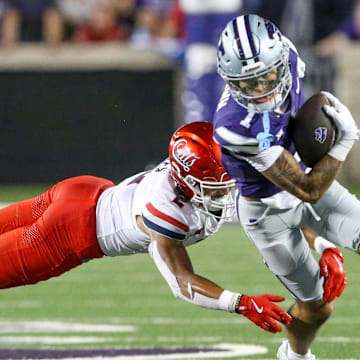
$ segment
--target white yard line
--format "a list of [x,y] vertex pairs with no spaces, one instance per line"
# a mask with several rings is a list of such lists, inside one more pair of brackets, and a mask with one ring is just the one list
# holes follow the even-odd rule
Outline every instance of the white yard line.
[[[144,318],[126,317],[120,318],[104,318],[100,320],[108,323],[110,322],[119,324],[120,323],[124,323],[138,325],[148,324],[155,325],[183,325],[194,324],[194,318],[180,318],[162,317]],[[226,316],[222,318],[207,317],[201,318],[196,319],[196,324],[201,325],[216,325],[239,324],[252,325],[247,318],[243,317]],[[330,320],[331,323],[342,324],[360,324],[360,317],[354,317],[350,318],[346,317],[339,317]]]
[[[0,344],[39,344],[47,346],[52,345],[79,344],[103,344],[109,342],[113,342],[115,338],[110,335],[121,332],[133,332],[137,330],[135,326],[119,324],[120,318],[103,320],[104,324],[89,324],[73,322],[49,321],[4,321],[0,322],[0,328],[2,333],[18,333],[18,335],[9,336],[9,335],[0,336]],[[148,336],[131,336],[127,335],[121,338],[121,344],[130,344],[124,347],[128,349],[131,343],[138,343],[145,340],[153,340],[154,344],[172,343],[173,345],[186,343],[205,349],[202,351],[195,351],[192,353],[150,354],[136,355],[132,356],[128,354],[115,356],[106,356],[73,358],[71,356],[63,359],[72,360],[159,360],[222,359],[236,357],[245,360],[260,360],[255,358],[248,359],[244,357],[251,355],[266,354],[268,351],[266,347],[252,344],[245,344],[251,339],[243,336],[237,337],[226,337],[227,341],[234,341],[234,344],[218,344],[225,339],[220,336],[208,337],[176,336],[169,337],[163,336],[154,337]],[[360,343],[360,338],[356,337],[351,338],[340,336],[338,337],[318,337],[316,342],[356,343]],[[92,336],[52,336],[51,333],[58,333],[56,332],[73,333],[101,332],[104,335],[100,337]],[[281,339],[269,339],[263,339],[264,344],[275,343],[280,343]],[[318,359],[321,360],[360,360],[359,358],[333,359]],[[131,323],[133,319],[120,319],[124,323]],[[46,332],[50,334],[43,336],[35,334],[38,332]],[[23,333],[35,333],[32,335],[20,335]],[[213,349],[220,351],[208,351],[209,346]],[[209,345],[198,345],[200,343],[209,343]],[[152,321],[145,321],[141,323],[152,323]],[[116,323],[109,324],[109,320]],[[115,348],[120,348],[118,343]],[[170,324],[166,320],[165,325]],[[273,360],[269,358],[261,360]],[[178,319],[171,319],[177,322]],[[159,318],[154,318],[156,322]],[[191,319],[181,319],[182,321]],[[205,321],[210,319],[200,319]],[[169,318],[160,318],[165,319],[170,320]],[[164,324],[161,320],[159,323]]]
[[103,343],[111,340],[108,338],[96,337],[64,336],[0,336],[0,344],[43,344],[49,345],[70,344],[84,344]]
[[112,333],[127,332],[134,332],[137,330],[136,326],[130,325],[120,325],[98,324],[75,323],[55,321],[0,321],[0,333],[11,333],[38,332],[79,332],[83,333],[90,332]]

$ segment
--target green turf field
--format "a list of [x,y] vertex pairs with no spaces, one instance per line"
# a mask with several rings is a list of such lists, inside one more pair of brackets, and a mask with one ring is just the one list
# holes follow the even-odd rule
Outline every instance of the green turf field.
[[[56,348],[77,349],[92,348],[187,347],[207,346],[224,343],[261,345],[269,349],[266,354],[231,358],[233,359],[274,359],[278,347],[284,337],[283,333],[273,335],[262,330],[242,316],[199,308],[175,298],[148,255],[136,255],[129,257],[107,258],[85,264],[61,276],[39,284],[1,291],[0,300],[0,348]],[[189,248],[189,252],[196,272],[213,280],[225,288],[249,294],[271,293],[285,296],[284,309],[293,303],[288,293],[264,265],[260,256],[238,225],[228,225],[214,236]],[[335,310],[331,319],[326,323],[312,349],[319,359],[360,359],[360,337],[358,333],[360,326],[360,281],[358,277],[360,265],[357,255],[345,251],[345,263],[348,273],[348,285],[342,297],[335,301]],[[12,187],[0,189],[0,201],[10,201],[34,195],[46,187],[39,186],[19,191]]]

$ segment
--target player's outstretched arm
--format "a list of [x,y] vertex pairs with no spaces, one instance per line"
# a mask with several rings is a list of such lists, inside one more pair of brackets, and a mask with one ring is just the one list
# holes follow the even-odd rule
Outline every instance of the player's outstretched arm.
[[281,188],[289,192],[305,202],[314,202],[318,201],[334,180],[342,163],[346,158],[354,143],[358,138],[358,129],[354,120],[349,110],[335,97],[329,93],[324,93],[329,99],[333,106],[324,105],[324,110],[329,117],[333,119],[338,129],[339,137],[336,144],[330,149],[329,153],[316,163],[310,172],[306,174],[291,154],[285,149],[271,167],[262,173],[266,177],[275,184]]
[[190,259],[186,250],[181,241],[170,239],[151,231],[152,242],[149,251],[162,275],[170,286],[175,296],[196,305],[212,309],[229,311],[244,315],[253,322],[265,330],[275,333],[283,330],[278,322],[289,326],[292,317],[280,307],[273,302],[283,301],[285,298],[272,295],[249,296],[225,290],[213,282],[201,276],[194,273]]
[[320,273],[324,278],[324,282],[323,287],[324,291],[322,300],[332,302],[336,297],[340,297],[347,283],[346,272],[344,265],[344,260],[341,252],[334,244],[319,236],[309,228],[306,227],[302,229],[303,233],[311,248],[313,249],[322,256],[319,262],[320,269]]

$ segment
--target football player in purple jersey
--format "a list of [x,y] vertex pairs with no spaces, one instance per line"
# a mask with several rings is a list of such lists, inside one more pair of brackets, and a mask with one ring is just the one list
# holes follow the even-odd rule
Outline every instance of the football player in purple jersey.
[[[295,115],[304,101],[301,82],[306,67],[294,46],[278,29],[273,23],[256,15],[237,16],[227,24],[220,37],[217,55],[219,73],[226,85],[214,117],[214,138],[222,148],[222,162],[227,172],[236,182],[239,193],[237,200],[238,216],[247,234],[261,253],[267,266],[283,284],[296,300],[289,311],[294,320],[287,328],[287,340],[282,343],[277,354],[280,360],[312,360],[316,357],[311,353],[310,346],[321,326],[334,310],[332,302],[336,296],[340,296],[346,284],[342,255],[334,243],[359,253],[360,235],[360,202],[335,180],[338,171],[358,137],[358,128],[349,110],[332,94],[325,93],[333,106],[324,105],[324,111],[336,124],[339,135],[336,143],[325,156],[310,169],[306,170],[297,153],[288,130],[291,117]],[[318,264],[314,258],[304,236],[308,231],[306,226],[321,235],[313,238],[309,245],[323,256]],[[321,236],[327,237],[331,243]]]

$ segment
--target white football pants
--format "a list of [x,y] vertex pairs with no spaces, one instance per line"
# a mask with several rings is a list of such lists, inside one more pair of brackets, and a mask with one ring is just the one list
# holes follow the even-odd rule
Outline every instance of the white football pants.
[[263,257],[265,263],[295,298],[307,302],[321,299],[323,291],[322,286],[323,280],[320,276],[318,263],[314,258],[306,240],[301,231],[302,227],[308,226],[320,235],[332,242],[342,247],[357,251],[360,241],[360,201],[345,188],[335,181],[328,190],[316,204],[312,204],[312,208],[321,219],[317,220],[310,210],[308,205],[302,202],[294,208],[288,209],[277,209],[271,208],[259,201],[248,201],[239,196],[238,203],[238,211],[240,220],[245,231]]

